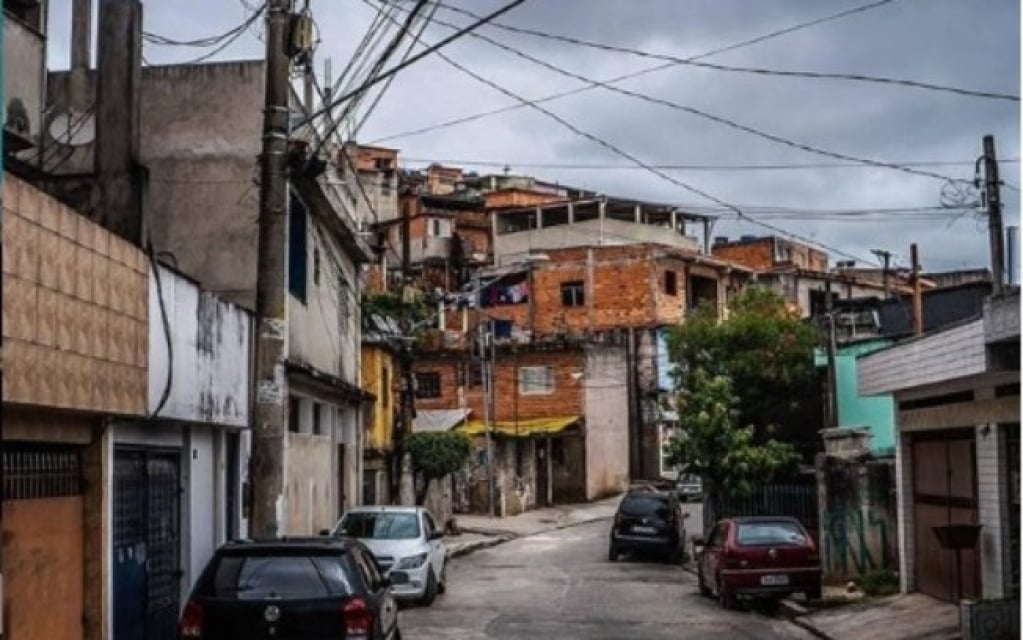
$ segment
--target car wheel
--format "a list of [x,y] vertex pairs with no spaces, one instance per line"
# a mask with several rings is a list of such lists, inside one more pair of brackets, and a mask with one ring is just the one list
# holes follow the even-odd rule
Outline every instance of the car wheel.
[[419,599],[418,603],[423,606],[430,606],[434,601],[438,593],[438,581],[431,567],[428,571],[426,589],[423,596]]
[[717,590],[718,588],[718,600],[721,607],[726,610],[734,610],[737,606],[737,602],[735,596],[731,594],[725,585],[724,585],[719,576]]
[[698,569],[697,577],[698,579],[698,586],[700,594],[704,597],[712,597],[712,591],[705,583],[704,577],[702,569]]
[[619,552],[615,544],[612,541],[609,546],[608,558],[610,562],[616,562],[619,556]]
[[441,575],[437,590],[438,594],[446,594],[446,561],[443,566],[441,571]]

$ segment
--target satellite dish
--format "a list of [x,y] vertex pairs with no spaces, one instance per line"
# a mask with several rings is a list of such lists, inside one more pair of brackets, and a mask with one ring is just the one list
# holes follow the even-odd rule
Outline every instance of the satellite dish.
[[95,138],[95,119],[93,114],[89,112],[81,113],[72,110],[57,114],[50,122],[48,128],[49,135],[57,143],[70,146],[82,146],[93,142]]

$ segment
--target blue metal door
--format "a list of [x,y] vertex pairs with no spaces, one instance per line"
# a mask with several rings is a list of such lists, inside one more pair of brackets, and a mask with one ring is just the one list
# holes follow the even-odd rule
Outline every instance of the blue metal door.
[[182,575],[180,555],[180,459],[177,453],[151,450],[118,448],[115,453],[114,468],[113,525],[114,603],[114,640],[170,640],[176,637],[176,626],[179,609],[180,579]]

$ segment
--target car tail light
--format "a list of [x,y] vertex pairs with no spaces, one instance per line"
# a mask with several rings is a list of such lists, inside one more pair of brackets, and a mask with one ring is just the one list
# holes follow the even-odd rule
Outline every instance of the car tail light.
[[373,614],[369,608],[365,599],[361,597],[355,597],[347,601],[344,607],[344,615],[346,627],[346,634],[348,638],[361,637],[367,637],[371,634],[373,623]]
[[194,601],[189,601],[184,608],[179,627],[180,635],[181,639],[198,639],[202,637],[203,615],[203,610],[202,605]]

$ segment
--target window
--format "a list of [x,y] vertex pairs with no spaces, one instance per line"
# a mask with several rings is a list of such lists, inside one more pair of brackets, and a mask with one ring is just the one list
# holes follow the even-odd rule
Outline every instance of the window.
[[479,362],[471,362],[468,367],[468,386],[471,388],[483,387],[483,365]]
[[319,248],[314,248],[313,257],[313,278],[314,284],[319,285],[320,281],[321,264],[320,257],[320,253]]
[[451,221],[446,219],[436,218],[429,219],[428,234],[434,237],[451,237]]
[[542,395],[554,393],[554,372],[553,367],[547,366],[534,366],[532,367],[522,367],[518,369],[520,394],[523,395]]
[[307,211],[304,204],[293,191],[290,198],[288,215],[289,219],[288,242],[288,281],[290,293],[304,303],[307,297],[307,278],[308,274],[307,255]]
[[390,394],[391,390],[390,387],[391,383],[390,378],[390,371],[388,367],[384,366],[382,369],[381,379],[382,377],[381,392],[381,403],[383,408],[389,408],[390,404]]
[[318,435],[324,435],[326,432],[326,426],[327,408],[322,404],[317,402],[313,404],[313,434]]
[[289,400],[288,431],[296,433],[300,432],[300,420],[301,416],[300,407],[300,399],[292,396]]
[[664,288],[664,294],[671,296],[678,296],[678,287],[677,274],[674,270],[665,271]]
[[440,374],[437,372],[416,373],[416,398],[441,398],[441,387]]
[[768,545],[774,546],[783,545],[802,545],[806,543],[806,537],[800,526],[793,522],[779,521],[771,522],[740,523],[737,529],[736,538],[737,544],[745,546]]
[[583,281],[570,281],[561,283],[561,288],[562,302],[563,306],[572,307],[577,307],[584,306],[585,302],[584,285]]
[[398,540],[415,539],[419,537],[419,525],[417,516],[413,513],[387,512],[378,513],[372,512],[350,512],[342,521],[338,533],[344,536],[364,539],[387,540]]
[[351,593],[352,589],[344,568],[342,556],[311,556],[281,555],[277,556],[223,556],[218,564],[213,577],[212,589],[214,597],[242,600],[260,600],[271,598],[283,600],[321,598]]
[[621,504],[620,510],[623,514],[632,516],[656,518],[666,520],[670,512],[670,505],[667,497],[658,495],[637,495],[628,495]]

